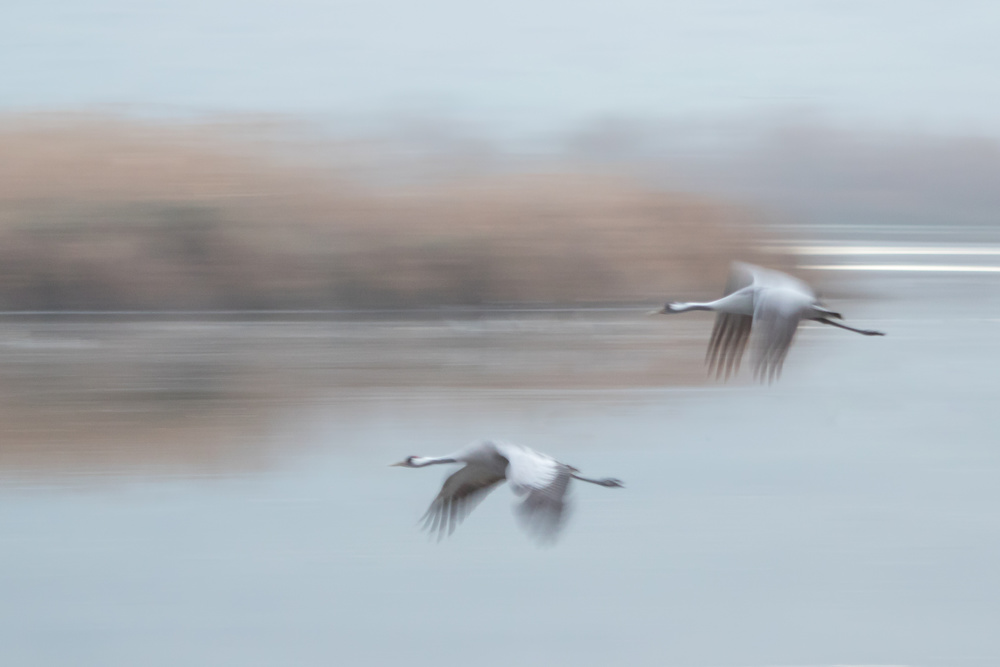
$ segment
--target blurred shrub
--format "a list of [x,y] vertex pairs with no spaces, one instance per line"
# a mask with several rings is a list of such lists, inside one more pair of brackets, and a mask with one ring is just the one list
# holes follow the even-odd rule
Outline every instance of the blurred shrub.
[[618,177],[578,173],[527,173],[473,178],[425,187],[379,187],[354,181],[339,170],[289,161],[249,140],[241,141],[217,126],[126,121],[118,118],[13,116],[0,121],[0,309],[314,308],[634,301],[698,292],[719,282],[733,256],[754,260],[756,228],[746,211],[693,196],[653,191]]

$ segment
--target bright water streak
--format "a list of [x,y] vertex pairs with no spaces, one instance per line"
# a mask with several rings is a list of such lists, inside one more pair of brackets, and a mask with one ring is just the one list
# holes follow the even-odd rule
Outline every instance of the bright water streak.
[[827,271],[905,272],[918,273],[924,272],[937,273],[995,273],[1000,272],[1000,266],[982,265],[954,265],[932,264],[823,264],[821,265],[803,265],[799,268],[808,270]]

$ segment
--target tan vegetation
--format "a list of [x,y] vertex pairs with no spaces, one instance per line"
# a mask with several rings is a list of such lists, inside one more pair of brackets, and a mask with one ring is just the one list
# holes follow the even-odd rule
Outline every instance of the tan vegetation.
[[117,118],[12,116],[0,121],[0,309],[357,308],[540,302],[559,303],[657,300],[673,294],[703,293],[704,285],[718,285],[732,256],[754,260],[756,229],[745,211],[692,196],[654,191],[617,177],[577,173],[522,173],[395,189],[357,183],[340,170],[294,161],[217,125],[129,121]]
[[[162,123],[89,116],[10,116],[0,120],[0,310],[238,309],[363,308],[544,303],[659,302],[669,297],[714,294],[732,257],[756,258],[756,228],[745,211],[696,197],[655,191],[619,177],[589,173],[486,173],[405,188],[361,180],[331,143],[297,157],[293,146],[254,136],[252,125]],[[359,394],[437,387],[447,391],[633,387],[700,381],[705,322],[643,319],[638,312],[579,315],[569,311],[554,315],[455,316],[450,320],[295,323],[147,322],[133,319],[8,318],[0,332],[0,417],[4,422],[0,470],[20,474],[162,468],[233,469],[262,464],[286,443],[267,436],[271,422],[316,400],[352,413]],[[686,339],[677,327],[695,327]]]

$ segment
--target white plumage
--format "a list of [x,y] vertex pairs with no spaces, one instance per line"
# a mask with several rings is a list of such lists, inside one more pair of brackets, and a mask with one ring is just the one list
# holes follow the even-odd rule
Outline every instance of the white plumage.
[[576,468],[560,462],[547,455],[520,445],[487,441],[482,441],[445,457],[427,457],[411,456],[401,462],[391,465],[416,468],[439,464],[460,463],[466,464],[446,479],[440,491],[422,518],[425,528],[440,538],[452,532],[486,495],[504,481],[509,482],[514,493],[524,498],[517,507],[518,518],[531,536],[543,542],[553,540],[562,527],[566,512],[566,496],[570,481],[574,479],[609,487],[624,486],[620,481],[612,478],[592,479],[581,476]]
[[754,377],[762,381],[772,381],[778,377],[800,321],[811,320],[870,336],[883,336],[882,332],[859,329],[835,322],[829,318],[843,319],[841,315],[828,309],[820,303],[813,291],[805,282],[784,273],[734,261],[723,297],[713,302],[667,303],[657,314],[668,314],[707,309],[718,313],[706,356],[709,372],[725,378],[738,371],[743,354],[751,338],[753,342],[752,366]]

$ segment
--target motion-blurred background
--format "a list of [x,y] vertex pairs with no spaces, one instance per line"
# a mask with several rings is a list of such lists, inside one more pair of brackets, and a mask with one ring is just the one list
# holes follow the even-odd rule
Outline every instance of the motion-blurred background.
[[[600,664],[667,665],[996,664],[1000,541],[994,418],[1000,259],[1000,44],[994,34],[1000,11],[987,2],[619,2],[292,2],[48,0],[5,8],[0,26],[0,578],[0,663],[21,665],[248,664]],[[558,547],[540,553],[517,533],[502,489],[446,545],[427,545],[412,525],[438,488],[435,473],[383,469],[408,454],[441,455],[486,436],[520,440],[595,474],[625,478],[622,493],[578,493],[578,514]],[[643,312],[668,300],[718,297],[734,258],[772,266],[806,278],[848,320],[888,331],[884,340],[804,327],[778,385],[716,384],[702,370],[710,317],[644,318]]]

